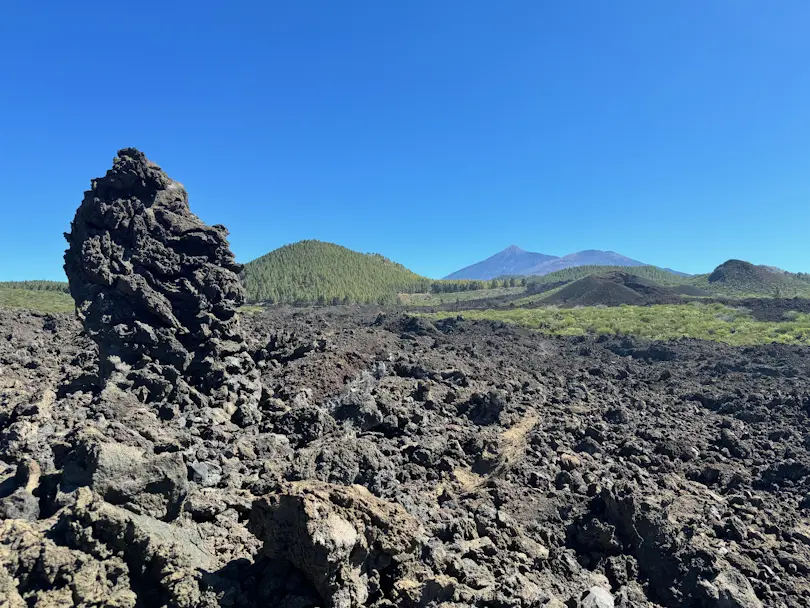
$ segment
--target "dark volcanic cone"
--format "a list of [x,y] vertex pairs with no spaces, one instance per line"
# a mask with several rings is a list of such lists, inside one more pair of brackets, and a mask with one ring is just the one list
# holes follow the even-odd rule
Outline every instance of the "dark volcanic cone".
[[242,270],[229,249],[225,226],[208,226],[189,210],[187,191],[135,148],[120,149],[112,167],[103,178],[94,179],[71,225],[64,265],[79,317],[89,335],[98,343],[100,360],[99,382],[102,388],[112,382],[119,387],[132,390],[142,401],[162,403],[166,412],[187,410],[188,406],[222,408],[229,415],[237,413],[237,422],[248,422],[257,416],[261,387],[254,364],[246,349],[236,310],[244,301],[244,292],[237,275]]

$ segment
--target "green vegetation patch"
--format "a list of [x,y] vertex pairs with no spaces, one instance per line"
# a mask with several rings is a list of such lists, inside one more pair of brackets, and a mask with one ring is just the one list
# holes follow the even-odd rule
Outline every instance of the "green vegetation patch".
[[514,301],[513,304],[516,306],[526,307],[539,305],[543,300],[555,294],[564,288],[566,285],[562,285],[537,294],[529,295]]
[[22,289],[34,291],[55,291],[69,294],[68,282],[62,281],[28,280],[26,281],[16,281],[0,282],[0,289]]
[[[460,313],[467,319],[493,320],[514,323],[552,335],[589,335],[610,334],[633,335],[651,339],[664,340],[686,337],[723,342],[738,346],[771,343],[810,344],[810,314],[789,314],[782,322],[764,322],[755,320],[746,309],[696,302],[687,304],[646,306],[592,307],[561,309],[553,307],[529,309],[487,310],[471,310]],[[429,316],[436,318],[456,317],[457,312],[441,312]]]
[[61,290],[45,289],[27,289],[16,287],[6,287],[0,286],[0,308],[22,308],[49,313],[70,312],[74,311],[74,302],[70,295]]

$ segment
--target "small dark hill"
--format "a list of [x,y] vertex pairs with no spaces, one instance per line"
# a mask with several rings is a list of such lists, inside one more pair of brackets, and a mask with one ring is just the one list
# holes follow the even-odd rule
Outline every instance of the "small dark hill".
[[392,303],[400,292],[427,292],[433,282],[378,254],[363,254],[335,244],[312,240],[306,240],[281,247],[245,265],[244,280],[249,302],[294,303],[318,302],[323,303],[359,302],[364,303]]
[[599,266],[587,265],[583,266],[571,267],[541,276],[534,276],[527,279],[530,289],[537,289],[543,285],[551,284],[555,286],[565,283],[572,282],[591,275],[601,275],[613,272],[627,273],[647,279],[659,285],[680,285],[691,282],[691,277],[687,277],[653,266]]
[[778,284],[780,275],[772,271],[765,267],[757,266],[747,261],[732,259],[720,265],[709,275],[708,280],[711,284],[719,282],[728,284],[732,283],[739,284]]
[[662,286],[650,280],[628,273],[615,271],[601,274],[588,276],[571,283],[543,300],[543,304],[553,304],[565,306],[594,306],[601,305],[608,306],[676,303],[681,300],[680,296],[670,288]]
[[806,287],[792,275],[782,272],[775,272],[764,266],[758,266],[746,261],[732,259],[718,266],[707,278],[709,288],[714,292],[725,292],[731,294],[743,294],[774,296],[795,295],[796,290]]

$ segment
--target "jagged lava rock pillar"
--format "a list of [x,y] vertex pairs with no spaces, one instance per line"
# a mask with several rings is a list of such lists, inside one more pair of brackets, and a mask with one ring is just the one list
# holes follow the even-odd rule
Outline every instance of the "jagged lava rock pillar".
[[236,263],[227,241],[227,229],[220,225],[208,226],[190,211],[185,187],[171,179],[136,148],[121,149],[105,177],[93,180],[71,224],[64,266],[78,314],[88,334],[98,343],[100,363],[99,380],[101,388],[113,384],[134,393],[144,402],[159,403],[166,418],[187,410],[215,412],[215,418],[232,415],[236,423],[247,424],[257,419],[261,387],[259,375],[249,355],[236,312],[246,297],[238,276],[242,267]]

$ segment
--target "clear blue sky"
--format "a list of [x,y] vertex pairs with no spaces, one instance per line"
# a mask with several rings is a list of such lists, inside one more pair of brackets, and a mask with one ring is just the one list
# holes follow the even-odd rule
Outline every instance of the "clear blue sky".
[[528,250],[560,255],[587,248],[612,249],[630,257],[691,272],[707,271],[732,256],[810,272],[810,4],[807,0],[615,1],[466,0],[233,2],[70,2],[6,0],[0,8],[0,280],[62,277],[63,234],[92,178],[104,174],[118,148],[136,145],[190,191],[191,208],[207,222],[227,224],[236,256],[245,262],[288,242],[314,237],[390,257],[423,274],[437,278],[515,243]]

